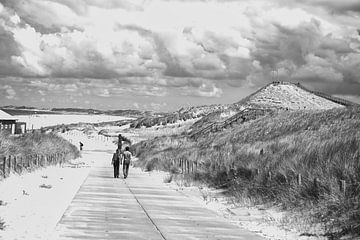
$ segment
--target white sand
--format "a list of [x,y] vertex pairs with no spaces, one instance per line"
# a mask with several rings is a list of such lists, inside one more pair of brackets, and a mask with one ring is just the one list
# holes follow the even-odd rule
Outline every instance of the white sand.
[[102,115],[98,115],[76,114],[66,114],[62,115],[52,114],[39,114],[35,115],[19,115],[15,117],[21,122],[26,122],[28,129],[38,129],[42,127],[52,126],[60,124],[83,123],[93,123],[106,122],[122,120],[130,118],[120,116]]
[[299,87],[293,84],[288,84],[285,83],[281,84],[272,84],[263,89],[259,92],[250,98],[247,104],[252,105],[263,105],[271,107],[279,107],[286,108],[294,110],[322,110],[336,108],[343,108],[344,106],[318,96],[310,92],[306,91]]
[[20,176],[16,175],[11,176],[0,183],[0,198],[6,205],[0,207],[0,215],[5,222],[5,230],[0,233],[2,239],[47,239],[48,234],[51,232],[71,201],[73,197],[89,172],[90,166],[92,160],[88,154],[85,154],[83,158],[71,162],[75,164],[79,162],[79,165],[66,164],[62,167],[54,166],[38,170],[31,173],[24,174]]
[[[23,239],[48,239],[53,230],[76,193],[88,174],[92,166],[104,153],[83,152],[82,157],[62,166],[52,166],[40,169],[30,173],[25,173],[19,176],[14,174],[0,182],[0,198],[4,203],[0,208],[0,217],[5,223],[5,229],[0,232],[0,239],[8,240]],[[71,133],[63,134],[64,137],[75,143],[81,141],[84,143],[84,149],[91,150],[101,149],[102,150],[111,150],[115,149],[115,145],[111,142],[100,136],[87,136],[77,131]],[[109,165],[111,160],[109,158]]]
[[[233,199],[225,196],[221,190],[210,188],[203,185],[190,186],[188,181],[183,181],[179,179],[170,183],[166,183],[169,187],[181,193],[212,211],[216,212],[221,217],[248,230],[255,232],[267,239],[278,240],[324,240],[327,238],[314,236],[300,236],[301,232],[298,232],[294,229],[290,228],[286,221],[285,217],[288,213],[279,210],[274,208],[250,207],[240,206],[234,203]],[[170,174],[162,171],[154,171],[147,173],[152,177],[153,181],[164,181],[164,179],[168,179]]]

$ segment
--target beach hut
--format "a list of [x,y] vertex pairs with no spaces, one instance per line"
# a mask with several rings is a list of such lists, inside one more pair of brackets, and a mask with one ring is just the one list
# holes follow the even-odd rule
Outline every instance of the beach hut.
[[16,124],[17,119],[13,116],[1,110],[0,111],[0,130],[3,131],[7,131],[11,133],[11,134],[15,134]]
[[26,132],[26,123],[24,122],[20,122],[16,121],[19,120],[15,117],[9,114],[4,111],[0,110],[0,131],[6,131],[12,134],[21,134]]

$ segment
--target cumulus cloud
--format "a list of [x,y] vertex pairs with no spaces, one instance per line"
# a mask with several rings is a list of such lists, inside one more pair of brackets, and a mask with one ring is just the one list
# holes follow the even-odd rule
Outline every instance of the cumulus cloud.
[[343,78],[343,75],[334,69],[330,67],[324,67],[316,65],[306,65],[296,70],[296,71],[292,76],[293,78],[297,80],[308,81],[317,81],[321,80],[325,82],[329,81],[338,82],[342,82]]
[[149,104],[152,109],[152,110],[157,111],[161,110],[162,109],[168,105],[165,103],[156,103],[152,102]]
[[[339,1],[311,0],[299,1],[278,0],[210,1],[168,1],[118,0],[102,1],[78,0],[74,1],[46,0],[0,0],[0,78],[10,76],[20,78],[22,83],[38,90],[40,94],[46,96],[48,91],[57,93],[62,91],[72,96],[94,96],[105,99],[126,94],[147,97],[167,97],[170,91],[178,92],[180,96],[223,97],[224,87],[261,86],[274,79],[274,71],[280,80],[304,81],[310,84],[340,84],[345,91],[360,82],[359,69],[360,37],[358,33],[359,4],[356,0]],[[7,84],[17,91],[18,84],[11,80]]]
[[182,87],[183,93],[182,91],[182,95],[193,96],[198,97],[202,97],[213,98],[213,97],[220,98],[223,93],[222,89],[217,87],[213,84],[209,83],[202,83],[197,89],[186,87]]
[[347,0],[343,1],[331,0],[318,0],[312,1],[308,0],[304,2],[306,2],[311,4],[323,6],[331,10],[332,11],[340,13],[353,12],[360,12],[360,2],[356,0]]
[[0,91],[1,95],[8,99],[12,99],[16,98],[16,93],[14,89],[9,85],[3,85],[5,86],[0,86]]

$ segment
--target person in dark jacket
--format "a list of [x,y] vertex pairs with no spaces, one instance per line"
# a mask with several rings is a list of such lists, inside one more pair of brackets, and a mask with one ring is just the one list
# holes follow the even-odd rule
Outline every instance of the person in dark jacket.
[[119,166],[121,162],[121,155],[119,150],[117,149],[115,153],[113,155],[112,159],[112,163],[114,170],[114,178],[119,178]]
[[125,137],[120,134],[118,136],[118,150],[119,148],[121,152],[122,148],[122,143],[123,141],[128,143],[131,144],[131,140]]
[[124,179],[126,179],[128,175],[129,167],[129,166],[131,162],[132,155],[130,151],[129,152],[129,147],[127,146],[126,145],[125,150],[123,154],[123,171]]

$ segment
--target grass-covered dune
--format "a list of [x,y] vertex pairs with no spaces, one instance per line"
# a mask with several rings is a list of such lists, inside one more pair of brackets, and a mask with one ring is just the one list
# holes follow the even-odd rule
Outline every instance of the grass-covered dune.
[[68,160],[79,157],[80,153],[78,149],[73,145],[64,139],[52,133],[42,133],[40,132],[28,133],[21,135],[10,135],[6,133],[0,131],[0,156],[17,156],[22,157],[32,155],[52,155],[60,153],[64,153],[66,155],[66,159]]
[[[336,238],[347,235],[360,237],[360,108],[344,108],[324,111],[311,111],[281,112],[238,125],[225,131],[205,136],[194,141],[183,136],[161,137],[137,144],[135,148],[141,164],[149,169],[154,168],[176,171],[177,166],[172,165],[172,160],[185,159],[199,162],[198,172],[191,177],[204,181],[214,186],[227,186],[239,199],[247,199],[256,204],[268,203],[299,212],[310,212],[311,221],[323,223],[329,237]],[[340,187],[342,183],[346,183],[345,192]],[[298,181],[301,176],[301,185]]]

